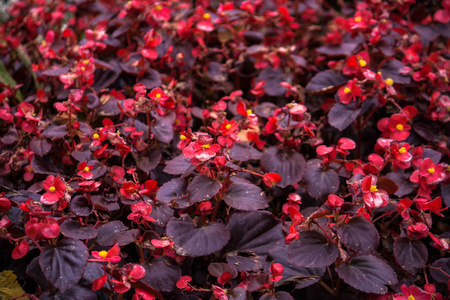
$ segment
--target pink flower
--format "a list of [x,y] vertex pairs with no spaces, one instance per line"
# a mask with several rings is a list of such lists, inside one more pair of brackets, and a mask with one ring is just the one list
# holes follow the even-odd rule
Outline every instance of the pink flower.
[[78,170],[77,175],[84,178],[84,179],[88,180],[93,178],[93,173],[91,172],[93,168],[93,166],[91,165],[87,166],[87,162],[85,161],[78,165],[77,170]]
[[389,198],[388,193],[384,190],[378,189],[376,184],[378,179],[374,176],[370,175],[364,178],[361,186],[363,194],[363,199],[365,203],[368,207],[372,209],[386,206],[389,202]]
[[88,259],[89,261],[108,262],[118,263],[122,258],[119,256],[120,252],[120,249],[118,244],[116,243],[110,250],[106,251],[105,250],[99,251],[92,251],[91,254],[96,258],[94,259]]
[[57,176],[49,175],[43,183],[43,186],[47,192],[41,196],[41,199],[40,199],[42,203],[47,205],[51,205],[55,203],[60,199],[62,198],[65,192],[66,188],[65,184],[64,183],[60,178],[61,177]]
[[152,211],[152,206],[148,203],[143,202],[139,202],[131,205],[131,207],[132,213],[129,214],[127,218],[132,221],[136,223],[140,223],[142,218],[144,221],[155,222],[157,221],[149,216]]
[[425,158],[422,162],[419,169],[419,174],[424,177],[426,177],[426,180],[427,184],[436,184],[440,182],[445,179],[446,175],[445,174],[444,167],[440,164],[435,165],[431,159],[429,158]]
[[404,295],[394,296],[394,300],[409,300],[413,299],[418,300],[429,300],[431,299],[431,295],[425,291],[413,285],[414,286],[407,287],[404,283],[400,288],[403,294]]
[[169,99],[169,96],[166,94],[164,92],[161,88],[156,88],[152,90],[148,95],[149,98],[154,101],[164,101]]
[[383,132],[382,137],[394,139],[401,141],[405,140],[410,134],[409,129],[410,131],[411,127],[407,122],[408,118],[402,114],[394,114],[389,118],[384,118],[380,120],[377,125],[378,129]]
[[216,155],[221,149],[220,144],[213,144],[213,139],[207,134],[199,133],[197,141],[191,142],[188,146],[183,149],[183,154],[186,158],[190,158],[192,164],[198,164],[207,161],[212,158],[216,156]]
[[429,233],[429,229],[428,229],[427,225],[421,222],[417,222],[416,224],[412,225],[408,225],[408,231],[409,229],[408,235],[414,238],[419,239],[427,237]]
[[404,143],[400,145],[397,143],[393,143],[392,146],[391,151],[395,159],[395,161],[393,161],[393,165],[397,166],[402,169],[406,169],[410,167],[412,158],[412,154],[407,151],[411,148],[408,143]]

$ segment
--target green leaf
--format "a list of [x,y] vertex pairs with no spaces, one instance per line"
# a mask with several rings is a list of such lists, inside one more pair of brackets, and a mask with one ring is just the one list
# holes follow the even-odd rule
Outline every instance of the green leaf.
[[[1,83],[7,86],[14,87],[17,85],[17,84],[13,78],[11,76],[7,70],[3,62],[0,59],[0,83]],[[16,96],[17,98],[20,102],[23,101],[23,97],[20,91],[18,89],[16,92]]]
[[30,299],[27,297],[23,297],[17,298],[25,293],[21,286],[19,284],[17,280],[17,277],[12,270],[5,270],[0,273],[0,298],[4,300],[16,299],[17,300],[25,300]]

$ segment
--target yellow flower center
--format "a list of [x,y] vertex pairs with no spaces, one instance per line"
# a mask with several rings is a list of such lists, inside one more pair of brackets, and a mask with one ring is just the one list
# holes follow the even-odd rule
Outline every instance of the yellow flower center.
[[246,111],[248,115],[252,114],[252,110],[250,109],[249,109]]
[[204,13],[203,16],[204,19],[210,19],[211,17],[212,16],[208,13]]
[[186,140],[186,136],[182,135],[180,135],[180,140]]
[[400,131],[402,131],[404,128],[405,127],[401,124],[397,124],[395,128]]
[[405,147],[401,147],[399,150],[399,153],[403,153],[402,154],[406,152],[406,151]]
[[409,295],[408,298],[408,300],[416,300],[414,296],[413,295]]
[[99,134],[98,133],[94,133],[93,136],[94,139],[98,139],[99,138]]
[[53,186],[52,185],[49,189],[50,192],[55,192],[56,188]]
[[104,258],[107,256],[107,251],[103,250],[99,252],[98,255]]
[[354,18],[354,21],[359,23],[360,21],[361,23],[362,19],[360,16],[358,16]]
[[84,65],[88,65],[89,61],[90,60],[86,59],[82,61]]
[[429,173],[433,174],[435,171],[435,169],[433,168],[429,168],[428,171]]
[[362,58],[358,60],[361,67],[365,67],[367,64],[367,62],[363,59]]
[[378,190],[376,185],[371,185],[370,190],[372,193],[379,191]]
[[385,81],[385,83],[392,86],[394,83],[393,79],[391,78],[387,78]]
[[161,96],[160,92],[159,94],[158,92],[156,95],[156,98],[160,98]]
[[90,170],[90,169],[87,165],[84,169],[84,172],[89,172]]
[[42,41],[41,45],[44,47],[48,46],[47,45],[46,41],[44,41],[46,40]]
[[230,129],[231,128],[231,124],[227,124],[225,127],[226,129]]
[[81,68],[82,73],[83,72],[87,71],[86,70],[86,69],[83,65]]
[[200,146],[204,149],[203,150],[210,148],[210,145],[206,145],[208,144],[204,145],[202,145]]
[[351,91],[352,90],[348,87],[345,87],[344,92],[346,94],[350,93]]
[[30,166],[32,165],[28,166],[28,172],[33,172],[34,170],[32,166]]
[[180,119],[176,119],[175,122],[175,124],[178,124],[182,121]]
[[161,11],[163,7],[161,5],[157,5],[156,8],[158,11]]

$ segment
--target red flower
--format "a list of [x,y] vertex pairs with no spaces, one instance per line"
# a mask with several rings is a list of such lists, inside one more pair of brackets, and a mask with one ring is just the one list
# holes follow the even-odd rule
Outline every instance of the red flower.
[[25,232],[27,236],[33,239],[49,238],[49,239],[58,237],[60,233],[60,229],[58,224],[54,218],[47,217],[43,220],[39,220],[36,218],[31,218],[25,225]]
[[132,300],[141,300],[139,299],[146,300],[153,300],[157,298],[152,294],[146,291],[139,288],[135,288],[135,293],[133,296]]
[[342,206],[344,203],[345,202],[344,199],[338,196],[331,194],[328,196],[327,203],[330,207],[335,208]]
[[40,199],[42,203],[47,205],[51,205],[55,203],[60,199],[62,198],[65,192],[66,188],[66,187],[63,181],[57,176],[49,175],[43,183],[43,187],[48,191],[40,197],[42,198]]
[[250,90],[250,93],[256,96],[256,97],[260,97],[264,95],[265,93],[265,86],[266,82],[263,80],[259,81],[258,81],[255,87]]
[[350,150],[355,149],[356,145],[356,144],[353,140],[346,138],[340,138],[336,147],[336,151],[343,157],[345,157],[349,154],[351,153],[347,150]]
[[414,286],[407,287],[404,283],[400,288],[403,294],[404,295],[398,296],[394,296],[394,300],[428,300],[432,299],[430,294],[421,289],[416,286],[412,285]]
[[106,274],[96,279],[92,282],[92,290],[96,291],[97,290],[101,289],[103,287],[107,280],[107,276]]
[[266,173],[263,178],[264,183],[269,187],[273,187],[272,188],[276,187],[277,183],[278,183],[283,180],[282,179],[281,176],[276,173]]
[[439,212],[445,210],[449,207],[446,207],[442,208],[442,197],[438,197],[433,200],[429,201],[427,200],[429,199],[419,198],[415,199],[417,207],[422,210],[429,210],[429,211],[434,213],[441,217],[445,217]]
[[113,288],[114,292],[121,294],[125,293],[126,292],[130,289],[131,285],[128,281],[120,281],[113,279],[111,279],[111,282],[114,283],[114,287]]
[[252,141],[259,150],[262,150],[264,147],[265,143],[266,142],[261,140],[258,133],[253,131],[249,131],[248,130],[247,135],[248,140]]
[[413,203],[413,201],[407,198],[404,198],[399,201],[397,205],[397,210],[400,215],[401,213],[402,218],[406,221],[410,220],[409,209]]
[[241,115],[245,117],[246,117],[251,114],[252,114],[252,110],[251,109],[247,109],[247,107],[245,103],[241,101],[241,102],[238,103],[236,107],[236,111]]
[[419,169],[419,174],[424,177],[426,178],[427,185],[428,184],[436,184],[444,180],[446,176],[445,173],[444,168],[441,164],[435,165],[431,159],[429,158],[425,158],[422,162]]
[[105,250],[99,251],[92,251],[91,254],[96,258],[94,259],[88,259],[89,261],[108,262],[116,263],[120,261],[121,257],[119,256],[120,252],[120,248],[118,244],[116,243],[110,250],[106,251]]
[[107,26],[108,25],[106,19],[105,21],[101,21],[96,24],[96,26],[95,30],[89,29],[88,28],[85,32],[85,36],[87,41],[85,44],[81,46],[81,49],[87,49],[96,47],[97,48],[102,49],[106,48],[106,44],[98,41],[106,40],[105,39],[109,36],[106,32]]
[[405,140],[410,134],[409,129],[410,131],[411,127],[407,122],[408,118],[402,114],[394,114],[389,118],[384,118],[380,120],[377,125],[378,129],[383,132],[381,136],[401,141]]
[[274,265],[273,261],[270,268],[271,275],[272,274],[270,278],[268,279],[272,282],[276,282],[282,279],[283,276],[282,275],[284,272],[284,268],[282,264],[276,263]]
[[138,264],[128,264],[127,263],[126,268],[127,279],[132,282],[135,282],[140,279],[144,277],[146,273],[145,268]]
[[364,178],[361,186],[363,194],[363,199],[365,203],[368,207],[372,209],[386,206],[389,202],[389,198],[388,193],[384,190],[378,189],[376,184],[378,179],[374,176],[370,175]]
[[85,161],[78,165],[77,170],[78,170],[77,175],[84,178],[84,179],[88,180],[93,178],[93,173],[91,172],[93,168],[93,166],[91,165],[87,166],[87,162]]
[[346,22],[345,26],[346,30],[352,33],[360,31],[362,32],[370,30],[376,22],[376,20],[372,19],[372,14],[370,11],[366,10],[360,10],[355,13],[354,18],[350,18],[346,20]]
[[429,232],[427,225],[421,222],[417,222],[416,224],[412,225],[408,225],[408,231],[409,229],[408,235],[413,238],[418,239],[424,238],[428,236]]
[[190,281],[192,281],[192,277],[187,275],[186,276],[182,276],[177,282],[176,284],[177,288],[183,290],[187,290],[187,291],[191,290],[191,288],[189,284]]
[[138,197],[138,193],[140,188],[140,185],[133,182],[125,182],[120,189],[120,192],[125,198],[134,199]]
[[289,112],[292,116],[293,120],[299,122],[303,121],[304,117],[304,115],[307,110],[306,106],[305,106],[301,104],[292,104],[292,106],[289,110]]
[[328,147],[324,145],[321,145],[316,148],[316,152],[322,159],[325,164],[327,164],[333,160],[336,156],[336,152],[333,146],[330,146]]
[[141,55],[146,58],[150,60],[154,60],[158,58],[158,53],[155,48],[157,46],[162,42],[162,38],[160,34],[159,34],[153,29],[152,29],[144,36],[145,42],[144,47],[141,51]]
[[170,20],[171,16],[170,13],[170,9],[161,5],[162,4],[158,4],[151,10],[151,14],[153,18],[157,21],[166,21]]
[[411,147],[408,143],[404,143],[400,145],[397,143],[393,143],[391,147],[391,152],[393,155],[394,159],[392,162],[394,168],[398,167],[402,169],[406,169],[410,167],[411,165],[412,155],[409,151]]
[[35,111],[35,107],[31,104],[27,102],[22,102],[18,108],[18,110],[15,114],[15,116],[19,117],[23,117],[31,121],[36,121],[36,122],[40,121],[40,119],[36,117]]
[[121,166],[117,166],[115,165],[110,168],[110,175],[113,180],[118,183],[123,183],[124,181],[125,171]]
[[360,86],[358,85],[357,84],[358,80],[356,78],[352,80],[349,80],[346,86],[341,87],[338,91],[339,101],[345,104],[348,104],[353,101],[356,101],[356,97],[362,96],[361,95],[362,91]]
[[295,193],[290,193],[288,196],[287,200],[288,202],[284,204],[283,203],[282,210],[285,214],[289,214],[289,208],[292,207],[299,211],[301,202],[301,196]]
[[55,36],[55,32],[52,30],[48,30],[45,37],[45,40],[42,41],[41,44],[38,49],[39,49],[39,51],[43,56],[45,58],[55,58],[55,53],[53,49],[51,47],[54,41]]
[[355,55],[350,56],[347,60],[345,65],[342,70],[343,74],[347,76],[358,76],[362,73],[369,68],[370,60],[369,54],[365,51],[361,51]]
[[158,191],[159,187],[157,186],[157,182],[154,180],[147,180],[144,184],[144,189],[140,191],[140,194],[143,195],[149,196],[157,191]]
[[6,194],[4,192],[2,193],[0,193],[0,213],[4,213],[8,211],[11,207],[11,202],[8,198],[2,197]]
[[223,123],[220,125],[220,129],[219,129],[222,136],[228,136],[234,134],[239,130],[239,126],[238,123],[234,120],[228,121],[226,118]]
[[29,249],[29,243],[25,240],[23,240],[16,244],[15,247],[12,252],[12,258],[15,259],[19,259],[23,257],[28,253]]
[[213,139],[208,134],[200,133],[196,142],[191,142],[188,146],[183,149],[183,154],[186,158],[190,158],[192,164],[198,164],[207,161],[215,156],[221,150],[221,146],[218,144],[213,144]]
[[201,31],[208,32],[210,32],[214,30],[214,26],[211,20],[211,14],[207,12],[204,12],[203,7],[199,6],[196,10],[196,14],[195,18],[197,19],[196,28]]
[[299,239],[299,233],[295,228],[294,226],[290,226],[289,229],[289,233],[286,237],[285,240],[287,244],[288,244],[294,240],[297,239]]
[[152,208],[150,204],[148,203],[143,202],[139,202],[131,205],[131,207],[132,213],[129,214],[127,218],[132,221],[136,223],[140,223],[142,218],[144,221],[155,222],[156,222],[156,220],[148,216],[152,213]]
[[23,176],[24,180],[28,182],[29,181],[31,181],[34,177],[34,170],[31,165],[32,164],[28,165],[24,168],[25,172]]
[[87,181],[79,182],[79,183],[80,188],[75,190],[79,191],[88,192],[93,192],[98,191],[98,188],[101,184],[101,182],[97,182],[93,180],[91,180]]
[[416,64],[419,62],[421,57],[420,54],[422,51],[423,46],[420,40],[416,42],[415,42],[409,47],[405,49],[404,48],[405,55],[402,61],[403,63]]
[[149,98],[154,101],[164,101],[169,99],[169,96],[166,94],[164,92],[161,88],[154,88],[148,95]]

